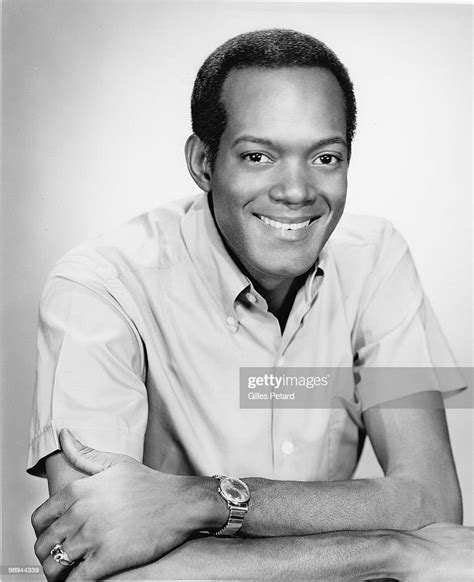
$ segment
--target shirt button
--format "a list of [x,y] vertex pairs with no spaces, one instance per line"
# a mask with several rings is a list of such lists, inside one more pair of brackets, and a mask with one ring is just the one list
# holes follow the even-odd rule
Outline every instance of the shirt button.
[[282,445],[281,449],[283,453],[287,455],[291,455],[294,450],[294,446],[292,442],[288,441],[285,441]]
[[235,317],[231,316],[229,316],[226,318],[226,322],[231,333],[236,333],[238,330],[238,322]]
[[255,304],[257,302],[257,298],[251,293],[250,292],[246,294],[246,297],[249,302]]

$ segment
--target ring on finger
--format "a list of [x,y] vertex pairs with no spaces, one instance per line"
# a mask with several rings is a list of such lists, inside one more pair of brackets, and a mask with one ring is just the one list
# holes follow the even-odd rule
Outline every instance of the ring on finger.
[[76,562],[73,560],[71,560],[68,554],[65,550],[63,544],[57,544],[51,549],[50,553],[54,560],[60,565],[70,567]]

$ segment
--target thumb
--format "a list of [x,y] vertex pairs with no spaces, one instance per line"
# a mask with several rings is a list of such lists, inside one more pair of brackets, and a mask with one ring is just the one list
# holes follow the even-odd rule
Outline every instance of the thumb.
[[69,462],[77,469],[90,475],[101,472],[117,464],[131,460],[129,456],[108,452],[99,451],[84,445],[77,439],[69,429],[62,429],[59,436],[62,450]]

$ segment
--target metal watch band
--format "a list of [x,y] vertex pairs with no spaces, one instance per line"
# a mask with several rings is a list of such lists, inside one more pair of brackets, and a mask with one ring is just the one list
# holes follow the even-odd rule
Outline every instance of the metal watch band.
[[240,507],[234,506],[228,503],[229,513],[228,521],[221,529],[214,533],[215,536],[220,536],[225,535],[232,536],[236,534],[240,529],[243,523],[245,515],[248,510],[248,506],[244,506]]

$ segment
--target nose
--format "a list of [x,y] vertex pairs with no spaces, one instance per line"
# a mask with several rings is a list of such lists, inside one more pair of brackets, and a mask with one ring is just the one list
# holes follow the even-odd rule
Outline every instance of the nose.
[[314,202],[317,196],[317,192],[316,185],[313,183],[314,177],[309,176],[308,169],[297,163],[286,163],[281,169],[276,181],[271,187],[269,191],[270,198],[276,202],[278,202],[293,206],[302,206]]

